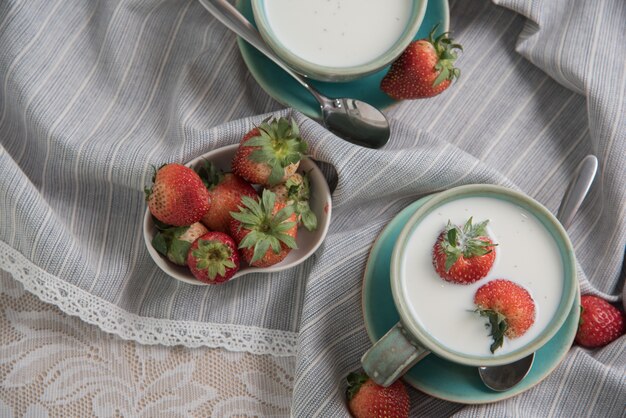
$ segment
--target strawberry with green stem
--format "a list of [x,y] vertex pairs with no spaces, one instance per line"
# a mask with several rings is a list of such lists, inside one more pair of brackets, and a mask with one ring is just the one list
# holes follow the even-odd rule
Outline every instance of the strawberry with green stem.
[[242,197],[242,205],[237,212],[231,212],[232,219],[230,223],[231,236],[236,240],[244,258],[250,266],[261,267],[267,267],[282,261],[292,249],[296,248],[297,223],[293,205],[289,205],[276,201],[276,195],[269,190],[265,189],[260,199],[253,199],[246,196]]
[[227,234],[220,232],[208,232],[194,241],[189,250],[187,258],[187,263],[193,275],[199,280],[205,283],[212,284],[218,284],[228,281],[239,269],[239,255],[234,240]]
[[291,176],[282,184],[273,187],[270,190],[275,193],[279,202],[283,202],[289,205],[293,205],[297,216],[298,225],[304,225],[307,230],[312,231],[317,228],[317,218],[315,214],[311,209],[309,204],[310,192],[310,182],[308,173],[296,173]]
[[493,342],[489,348],[492,353],[503,345],[505,336],[512,339],[522,336],[534,323],[536,314],[534,301],[528,291],[514,282],[504,279],[496,279],[485,284],[476,291],[474,298],[477,313],[488,318]]
[[207,228],[201,223],[197,222],[189,226],[181,226],[177,227],[164,224],[153,217],[153,221],[158,231],[152,240],[152,245],[158,252],[166,257],[170,261],[178,265],[187,265],[187,255],[190,247],[195,240],[208,232]]
[[495,261],[496,254],[494,250],[495,244],[488,236],[486,229],[488,220],[475,225],[472,224],[471,216],[462,228],[453,224],[449,221],[445,229],[439,236],[433,248],[433,264],[439,276],[448,281],[460,284],[470,284],[486,276]]
[[439,94],[449,87],[452,81],[460,76],[460,70],[454,67],[454,63],[457,58],[455,49],[462,50],[462,46],[453,41],[447,32],[435,37],[438,25],[432,29],[428,38],[412,42],[392,64],[389,70],[380,83],[380,89],[395,100],[426,98],[434,96]]
[[253,184],[259,184],[270,187],[279,184],[296,171],[302,158],[307,150],[307,144],[300,136],[299,128],[295,121],[282,118],[267,120],[246,134],[241,141],[232,162],[232,169],[234,173]]

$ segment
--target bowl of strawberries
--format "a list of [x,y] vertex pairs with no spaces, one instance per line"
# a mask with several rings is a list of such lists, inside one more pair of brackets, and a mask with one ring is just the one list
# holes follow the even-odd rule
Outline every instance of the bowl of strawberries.
[[303,262],[317,250],[326,236],[330,222],[332,205],[330,190],[324,176],[314,161],[306,156],[307,144],[300,136],[299,128],[293,120],[278,118],[265,121],[244,135],[240,143],[219,148],[206,153],[185,164],[169,163],[155,170],[151,187],[146,188],[147,207],[143,227],[145,243],[153,260],[167,274],[186,283],[198,285],[220,284],[249,273],[271,273],[291,268]]

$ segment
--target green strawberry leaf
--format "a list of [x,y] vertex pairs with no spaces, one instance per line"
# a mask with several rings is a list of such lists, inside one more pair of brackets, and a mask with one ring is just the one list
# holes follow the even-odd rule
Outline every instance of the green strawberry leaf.
[[254,247],[254,251],[253,256],[251,260],[251,264],[261,259],[265,254],[268,250],[270,246],[270,241],[266,239],[262,239],[258,241],[257,241],[255,246]]
[[269,235],[268,240],[273,251],[277,254],[280,252],[281,248],[280,241],[274,236],[270,236]]
[[289,204],[291,205],[287,205],[274,215],[274,222],[277,224],[282,224],[294,213],[295,209],[294,205]]
[[232,217],[238,221],[245,225],[253,225],[259,223],[262,218],[262,216],[258,216],[257,214],[248,212],[230,212],[231,217]]
[[221,182],[223,178],[223,172],[212,163],[211,161],[204,159],[201,163],[195,170],[203,182],[205,186],[209,189],[214,186],[215,186]]
[[268,182],[271,187],[280,183],[285,175],[285,171],[283,166],[275,160],[270,161],[270,165],[271,169],[270,175],[268,178]]
[[457,245],[457,228],[452,228],[448,231],[447,238],[447,243],[454,249]]
[[369,379],[367,375],[363,373],[351,372],[347,377],[347,396],[348,400],[352,400],[356,395],[360,389],[363,384]]
[[238,248],[250,248],[255,246],[257,242],[263,239],[264,235],[258,231],[254,230],[251,230],[241,241],[239,244]]
[[291,249],[297,249],[297,244],[294,238],[290,235],[280,233],[282,234],[278,234],[277,238]]
[[176,264],[181,265],[187,265],[187,255],[192,243],[182,240],[177,239],[173,239],[169,245],[169,249],[167,255],[170,260]]
[[264,189],[262,195],[262,203],[265,210],[265,214],[271,216],[274,207],[276,195],[272,192],[266,189]]
[[480,315],[488,318],[491,331],[489,335],[492,336],[493,340],[492,344],[490,346],[490,350],[492,354],[499,348],[503,345],[504,337],[506,332],[508,328],[508,324],[505,316],[496,311],[489,309],[477,309],[477,311]]
[[315,214],[309,207],[308,202],[305,207],[301,201],[302,207],[300,210],[301,220],[306,229],[310,231],[314,231],[317,227],[317,218]]
[[167,256],[168,247],[166,239],[163,233],[159,232],[153,237],[152,242],[151,242],[154,249],[158,252],[164,256]]

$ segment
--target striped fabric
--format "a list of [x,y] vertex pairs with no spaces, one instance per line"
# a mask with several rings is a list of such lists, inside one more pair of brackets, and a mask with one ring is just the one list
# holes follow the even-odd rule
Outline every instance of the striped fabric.
[[[590,194],[569,231],[576,250],[583,293],[594,292],[616,302],[625,280],[620,276],[626,240],[626,111],[624,104],[626,93],[626,1],[544,0],[451,1],[451,30],[466,49],[458,62],[463,77],[448,91],[433,99],[403,103],[388,110],[394,137],[383,150],[366,150],[340,140],[309,119],[275,102],[253,80],[241,59],[233,36],[194,0],[4,0],[0,10],[0,265],[40,298],[111,332],[146,343],[201,345],[296,357],[292,415],[299,417],[346,416],[342,379],[359,365],[360,356],[370,346],[360,309],[361,280],[371,244],[390,218],[421,195],[466,183],[495,183],[521,189],[555,212],[575,166],[589,152],[598,156],[601,170]],[[233,143],[268,114],[292,115],[300,124],[314,158],[336,169],[333,221],[327,239],[317,254],[300,267],[277,274],[248,276],[219,287],[194,287],[172,280],[155,266],[145,248],[140,225],[145,208],[143,188],[150,181],[152,166],[168,161],[186,161],[211,149]],[[485,406],[464,407],[411,391],[414,416],[580,416],[623,416],[626,403],[626,337],[603,349],[591,351],[575,348],[545,382],[516,398]]]

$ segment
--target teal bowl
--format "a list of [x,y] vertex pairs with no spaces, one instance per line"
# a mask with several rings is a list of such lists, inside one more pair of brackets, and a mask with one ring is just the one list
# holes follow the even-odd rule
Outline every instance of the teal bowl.
[[[362,64],[351,66],[334,66],[322,65],[302,58],[286,46],[276,34],[269,21],[266,7],[267,1],[263,0],[251,0],[252,7],[255,23],[262,37],[269,46],[281,59],[298,73],[315,80],[335,82],[342,82],[357,79],[377,72],[395,60],[404,50],[414,38],[420,27],[426,11],[427,0],[412,0],[410,15],[402,33],[390,47],[375,58]],[[294,20],[301,17],[293,16]],[[350,55],[350,50],[344,52]]]
[[[433,353],[454,363],[472,366],[492,366],[510,363],[520,359],[538,350],[556,334],[569,316],[579,291],[576,273],[573,247],[566,232],[560,223],[549,210],[533,199],[522,193],[504,187],[493,185],[467,185],[450,189],[434,195],[411,216],[399,235],[392,253],[390,267],[390,284],[395,306],[400,316],[400,320],[408,332],[417,340],[421,342]],[[562,287],[554,313],[543,329],[522,345],[506,353],[489,356],[480,356],[454,351],[432,336],[411,310],[411,302],[406,295],[405,286],[417,273],[409,268],[412,255],[410,242],[417,227],[425,217],[446,203],[471,197],[485,197],[511,203],[521,211],[535,218],[553,240],[556,245],[562,266]],[[422,238],[415,236],[415,240]]]

